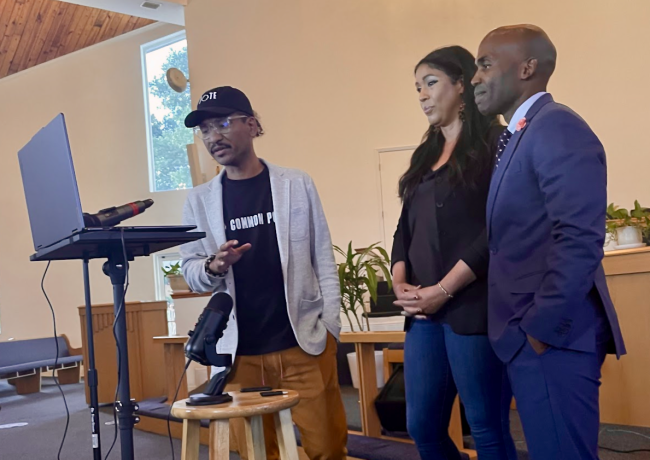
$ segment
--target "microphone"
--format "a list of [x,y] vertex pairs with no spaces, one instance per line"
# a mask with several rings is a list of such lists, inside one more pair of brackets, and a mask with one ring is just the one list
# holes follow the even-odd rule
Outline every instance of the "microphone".
[[217,354],[216,349],[217,340],[222,337],[227,325],[233,306],[233,300],[228,294],[221,292],[213,295],[208,304],[200,316],[193,330],[188,333],[190,337],[185,347],[185,355],[189,359],[205,366],[223,367],[221,371],[212,376],[203,394],[194,394],[186,401],[186,405],[195,406],[220,404],[232,401],[232,396],[223,392],[227,382],[227,378],[232,368],[232,354]]
[[127,219],[142,213],[154,203],[152,199],[147,199],[143,201],[137,201],[120,206],[108,208],[101,210],[95,214],[83,213],[84,221],[84,225],[87,227],[111,227]]
[[216,353],[216,343],[218,339],[222,337],[224,331],[227,325],[233,305],[233,300],[229,295],[223,292],[220,292],[213,295],[197,321],[193,331],[189,331],[190,338],[185,347],[185,355],[190,359],[206,366],[223,366],[224,364]]

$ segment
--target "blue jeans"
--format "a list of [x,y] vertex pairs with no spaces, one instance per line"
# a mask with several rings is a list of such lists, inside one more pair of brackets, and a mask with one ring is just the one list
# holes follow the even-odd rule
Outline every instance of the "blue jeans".
[[426,320],[414,320],[406,335],[404,363],[407,410],[407,425],[410,436],[414,439],[422,460],[461,460],[460,453],[448,434],[448,429],[453,403],[458,392],[465,409],[465,414],[475,442],[479,460],[517,460],[517,455],[510,432],[509,413],[511,394],[505,367],[493,351],[487,336],[479,335],[466,336],[455,334],[448,325]]

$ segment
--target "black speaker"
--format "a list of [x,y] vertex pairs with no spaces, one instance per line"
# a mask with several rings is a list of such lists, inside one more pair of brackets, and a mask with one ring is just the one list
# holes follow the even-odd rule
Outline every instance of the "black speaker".
[[388,283],[385,281],[379,281],[377,288],[377,301],[376,303],[370,298],[370,311],[366,316],[365,312],[363,316],[374,317],[397,316],[401,314],[402,309],[394,305],[393,302],[397,299],[392,290],[388,288]]
[[375,401],[375,407],[381,424],[384,430],[394,432],[407,432],[404,372],[403,365],[398,365],[395,369],[385,385],[380,392]]

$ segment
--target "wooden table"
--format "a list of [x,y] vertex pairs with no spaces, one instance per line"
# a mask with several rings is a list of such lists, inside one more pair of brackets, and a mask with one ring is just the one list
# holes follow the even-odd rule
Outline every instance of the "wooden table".
[[206,297],[210,297],[214,294],[212,292],[198,293],[191,291],[176,291],[171,294],[172,299],[176,300],[178,299],[195,298]]
[[628,353],[619,360],[613,355],[608,355],[602,368],[602,385],[600,393],[601,422],[617,424],[650,427],[650,399],[648,395],[650,384],[650,312],[650,300],[648,293],[650,282],[650,247],[636,249],[606,252],[603,262],[607,283],[619,320]]
[[376,382],[375,343],[403,343],[405,338],[405,331],[383,331],[381,332],[352,332],[340,334],[340,342],[345,343],[354,343],[356,352],[359,380],[360,407],[362,430],[365,436],[381,438],[381,425],[374,404],[376,398],[378,394],[378,388]]
[[[370,332],[353,332],[341,333],[340,338],[341,343],[354,343],[357,357],[359,380],[360,408],[362,427],[362,433],[366,436],[378,438],[382,438],[381,425],[374,404],[376,398],[378,394],[375,358],[375,344],[382,343],[403,343],[405,339],[405,331],[382,331]],[[449,428],[449,435],[459,449],[468,454],[472,458],[476,458],[476,451],[464,449],[463,443],[459,401],[457,397],[453,407]]]

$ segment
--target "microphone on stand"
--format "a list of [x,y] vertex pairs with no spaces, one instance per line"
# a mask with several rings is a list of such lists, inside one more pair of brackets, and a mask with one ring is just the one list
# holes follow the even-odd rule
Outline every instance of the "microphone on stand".
[[108,208],[101,210],[95,214],[83,213],[85,227],[111,227],[116,225],[122,221],[142,213],[154,203],[152,199],[146,199],[142,201],[137,201],[120,206]]
[[226,383],[226,379],[231,370],[232,364],[232,354],[217,354],[216,347],[217,341],[222,337],[227,325],[233,306],[233,299],[223,291],[213,295],[197,321],[193,331],[189,331],[190,338],[185,347],[185,354],[187,358],[200,364],[207,366],[223,367],[224,369],[212,377],[204,393],[193,395],[187,400],[187,405],[205,405],[218,404],[232,401],[232,396],[222,393]]
[[216,356],[216,343],[218,339],[222,337],[224,331],[227,325],[233,305],[233,300],[229,295],[223,292],[220,292],[213,295],[197,321],[193,330],[188,333],[190,337],[185,347],[185,354],[188,358],[205,366],[211,365],[218,366],[222,366],[219,364],[215,364],[210,360],[212,351]]

